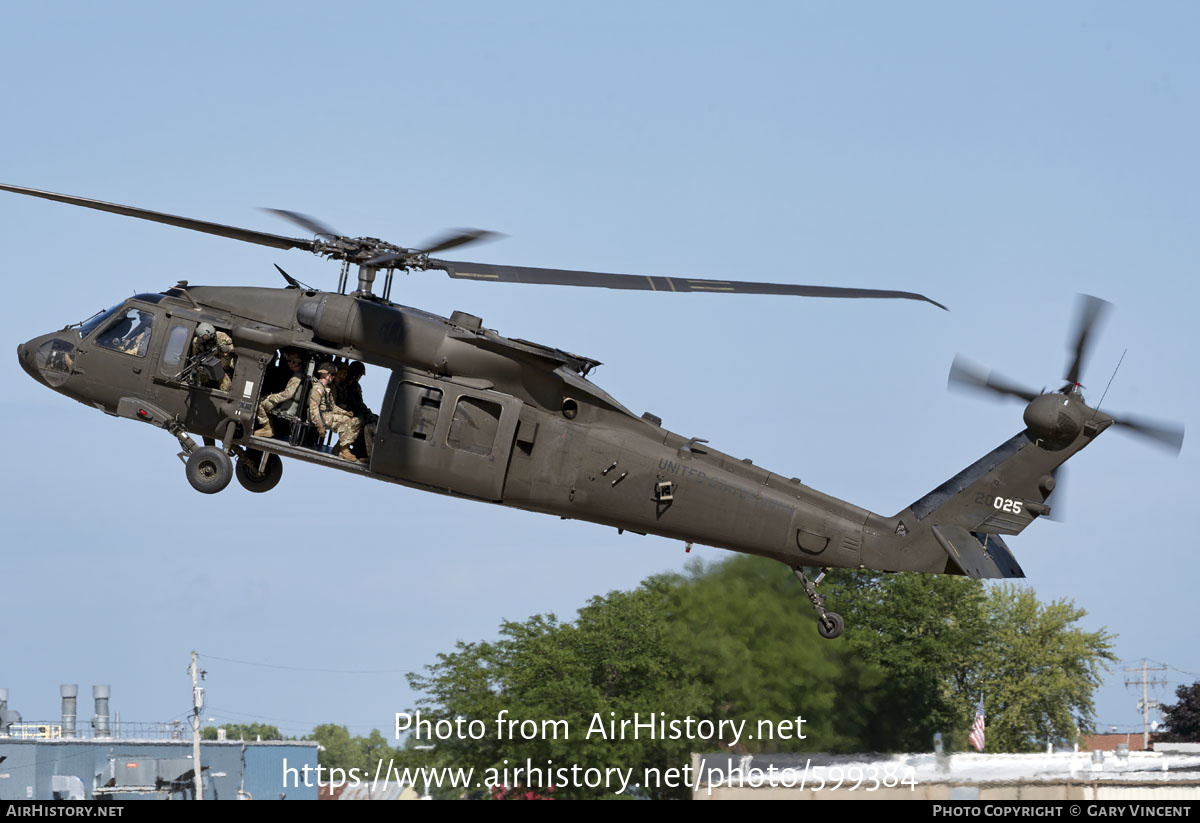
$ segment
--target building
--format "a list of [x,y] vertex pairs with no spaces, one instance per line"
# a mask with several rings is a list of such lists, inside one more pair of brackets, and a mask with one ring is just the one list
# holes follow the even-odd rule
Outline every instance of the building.
[[[63,717],[56,721],[23,722],[18,713],[8,710],[8,689],[0,689],[0,800],[191,799],[194,793],[193,748],[190,729],[180,723],[132,724],[113,723],[108,711],[109,687],[93,687],[97,711],[88,728],[76,723],[75,705],[77,686],[62,686]],[[201,774],[205,799],[318,799],[317,741],[247,741],[215,740],[200,743]]]
[[1033,754],[975,754],[855,755],[799,754],[761,755],[693,754],[693,799],[865,799],[1079,801],[1102,800],[1200,801],[1200,752],[1127,752],[1122,756],[1095,751]]

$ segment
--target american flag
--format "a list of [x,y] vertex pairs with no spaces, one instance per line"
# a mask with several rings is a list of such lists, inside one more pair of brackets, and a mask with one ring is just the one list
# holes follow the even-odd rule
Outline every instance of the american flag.
[[969,737],[970,742],[976,751],[982,752],[985,746],[985,715],[983,703],[983,697],[981,696],[978,705],[973,725]]

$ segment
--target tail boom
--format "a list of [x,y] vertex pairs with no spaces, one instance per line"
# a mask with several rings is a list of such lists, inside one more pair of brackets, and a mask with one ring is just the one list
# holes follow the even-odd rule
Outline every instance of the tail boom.
[[1017,578],[1026,576],[1000,535],[1017,535],[1038,517],[1050,514],[1046,499],[1054,488],[1054,471],[1086,446],[1114,421],[1098,412],[1069,444],[1052,444],[1036,438],[1030,430],[1022,431],[891,518],[871,516],[865,525],[862,559],[866,567],[900,571],[959,574],[977,578]]

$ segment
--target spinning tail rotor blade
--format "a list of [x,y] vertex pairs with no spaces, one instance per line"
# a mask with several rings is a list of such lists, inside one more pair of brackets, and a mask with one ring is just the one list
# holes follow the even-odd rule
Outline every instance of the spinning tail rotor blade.
[[960,355],[956,355],[948,377],[948,388],[961,387],[992,392],[1001,395],[1019,398],[1028,402],[1039,396],[1040,393],[1014,383],[992,371],[984,369]]
[[1055,486],[1046,499],[1046,504],[1052,508],[1048,518],[1055,522],[1065,522],[1067,508],[1065,504],[1066,499],[1067,475],[1065,464],[1058,467],[1053,473]]
[[1079,384],[1088,348],[1093,332],[1111,304],[1104,300],[1090,295],[1080,294],[1078,316],[1074,337],[1075,343],[1066,378],[1069,387]]
[[1158,446],[1177,455],[1181,450],[1184,438],[1185,431],[1182,425],[1169,422],[1151,421],[1146,419],[1125,415],[1118,417],[1110,415],[1114,420],[1116,425],[1129,432],[1142,436]]

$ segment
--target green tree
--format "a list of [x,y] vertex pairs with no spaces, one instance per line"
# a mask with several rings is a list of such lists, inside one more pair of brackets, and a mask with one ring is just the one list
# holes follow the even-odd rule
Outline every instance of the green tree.
[[[278,728],[274,726],[256,722],[246,724],[226,724],[221,727],[225,729],[227,740],[237,740],[254,741],[259,739],[266,740],[282,740],[283,738]],[[201,739],[206,740],[216,740],[218,736],[217,727],[208,726],[201,729]]]
[[[450,765],[474,767],[480,775],[494,768],[499,785],[543,788],[528,780],[503,774],[529,762],[540,767],[594,766],[633,769],[639,783],[645,767],[679,768],[688,763],[691,746],[688,740],[648,740],[646,735],[586,738],[595,718],[622,720],[668,709],[672,717],[697,716],[706,703],[705,690],[673,647],[664,613],[664,584],[651,580],[640,589],[594,598],[580,612],[575,624],[562,624],[552,615],[536,616],[523,623],[504,622],[497,642],[459,643],[455,652],[443,655],[424,673],[410,676],[410,683],[432,699],[420,709],[424,720],[464,718],[464,722],[479,721],[486,735],[479,741],[460,735],[434,740],[437,761]],[[555,791],[555,797],[611,797],[611,789],[563,786]],[[501,711],[512,721],[553,722],[533,728],[497,728]],[[686,789],[647,789],[651,797],[687,796]],[[550,774],[545,784],[561,784]]]
[[886,727],[886,738],[880,748],[893,751],[929,751],[934,733],[941,731],[963,747],[970,720],[963,726],[961,705],[969,699],[973,666],[971,656],[986,642],[987,630],[983,605],[986,595],[981,582],[962,577],[913,574],[859,574],[839,571],[829,583],[829,607],[843,614],[847,624],[844,640],[850,651],[868,665],[885,674],[892,688],[888,707],[878,715]]
[[[502,624],[497,641],[460,644],[409,682],[427,697],[419,709],[424,721],[476,722],[479,739],[456,733],[428,741],[433,751],[416,751],[410,736],[404,762],[476,768],[477,774],[530,763],[538,766],[601,765],[632,769],[639,779],[647,768],[680,768],[692,752],[861,751],[929,750],[934,731],[948,732],[952,747],[964,748],[980,692],[986,694],[989,751],[1038,749],[1047,737],[1069,738],[1092,722],[1092,696],[1104,664],[1112,660],[1110,634],[1079,629],[1083,612],[1066,602],[1041,604],[1030,589],[947,576],[836,572],[823,587],[833,608],[846,616],[848,627],[841,643],[820,640],[800,585],[779,563],[739,555],[722,563],[649,579],[637,590],[593,598],[571,624],[548,615]],[[662,711],[665,718],[746,721],[739,737],[726,729],[709,739],[650,740],[585,738],[594,718],[631,719]],[[762,735],[759,721],[793,721],[803,716],[805,738]],[[560,785],[555,797],[610,797],[609,790]],[[514,721],[551,722],[521,736],[522,727],[496,729],[500,714]],[[641,795],[684,798],[687,790],[643,786]],[[542,788],[526,780],[501,776],[497,781],[511,788]]]
[[322,748],[318,753],[318,763],[326,768],[358,769],[360,773],[374,774],[378,761],[392,759],[397,755],[397,751],[390,746],[379,730],[375,729],[366,737],[351,736],[346,727],[333,724],[323,724],[314,728],[308,739],[319,741]]
[[1089,731],[1094,723],[1093,694],[1108,663],[1113,661],[1111,634],[1104,630],[1089,633],[1076,625],[1086,614],[1066,600],[1042,604],[1031,588],[1010,584],[985,586],[982,581],[962,577],[903,574],[839,575],[831,587],[831,604],[842,610],[847,620],[847,645],[894,680],[899,695],[892,709],[905,719],[894,748],[926,751],[935,731],[943,732],[952,748],[964,749],[980,694],[986,703],[988,751],[1037,751],[1049,740],[1072,740],[1079,731]]
[[974,690],[957,693],[960,715],[969,723],[979,691],[985,698],[988,751],[1038,751],[1049,741],[1073,741],[1079,733],[1094,730],[1093,693],[1100,683],[1106,664],[1115,660],[1112,650],[1113,636],[1106,631],[1087,632],[1074,625],[1087,614],[1067,600],[1039,603],[1032,589],[1009,583],[991,587],[985,600],[985,616],[990,630],[987,640],[972,657]]
[[1154,736],[1155,741],[1172,742],[1200,742],[1200,680],[1190,686],[1180,685],[1175,692],[1179,702],[1161,707],[1167,730]]
[[[693,678],[707,688],[706,718],[746,721],[746,729],[735,751],[764,752],[809,751],[843,752],[884,749],[891,738],[892,723],[886,710],[896,691],[879,670],[863,662],[846,644],[821,640],[815,629],[815,621],[797,579],[777,562],[738,555],[712,566],[694,565],[687,575],[659,578],[667,592],[667,618],[676,652]],[[803,716],[805,738],[759,735],[758,721],[793,721]],[[731,751],[727,741],[709,741],[708,752]]]

